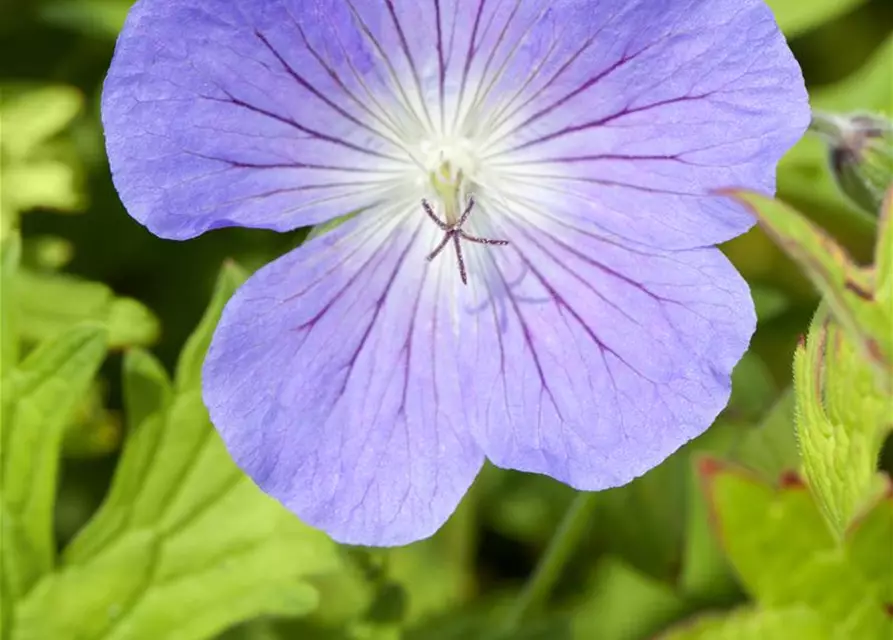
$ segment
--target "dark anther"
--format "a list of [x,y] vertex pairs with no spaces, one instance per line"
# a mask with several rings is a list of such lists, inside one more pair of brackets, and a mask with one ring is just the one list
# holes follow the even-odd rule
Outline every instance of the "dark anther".
[[440,219],[426,200],[422,199],[422,206],[427,214],[438,227],[444,231],[444,237],[436,247],[427,257],[428,262],[433,260],[446,246],[452,240],[455,248],[461,281],[467,285],[467,274],[461,247],[461,240],[487,245],[508,245],[509,241],[483,238],[473,236],[465,232],[462,228],[470,215],[475,203],[473,196],[469,196],[467,206],[457,222],[451,225]]

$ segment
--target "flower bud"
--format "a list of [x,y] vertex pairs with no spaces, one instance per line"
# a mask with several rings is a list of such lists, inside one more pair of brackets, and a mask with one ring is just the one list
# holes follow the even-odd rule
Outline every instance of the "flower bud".
[[829,158],[832,172],[841,191],[855,204],[875,216],[879,213],[885,193],[893,183],[893,122],[882,116],[864,113],[834,114],[816,112],[813,117],[810,129],[825,139],[830,149]]

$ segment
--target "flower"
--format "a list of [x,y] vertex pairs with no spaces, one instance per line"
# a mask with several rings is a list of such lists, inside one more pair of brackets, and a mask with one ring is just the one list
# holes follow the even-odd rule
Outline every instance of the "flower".
[[[746,284],[714,245],[744,232],[754,222],[743,207],[711,193],[730,185],[773,191],[775,162],[801,135],[810,120],[801,74],[766,5],[753,0],[140,0],[129,14],[103,91],[103,118],[114,181],[130,214],[161,237],[183,239],[231,225],[288,230],[355,213],[351,219],[261,269],[230,299],[217,329],[203,369],[203,398],[232,457],[266,492],[338,541],[371,545],[399,545],[431,535],[451,514],[487,458],[501,467],[545,474],[585,491],[622,485],[653,467],[709,425],[728,400],[730,372],[747,347],[756,321]],[[502,247],[457,239],[428,261],[446,233],[422,208],[422,199],[453,230],[473,195],[475,206],[460,227],[474,237],[507,241]],[[454,243],[463,251],[468,283],[463,285]]]

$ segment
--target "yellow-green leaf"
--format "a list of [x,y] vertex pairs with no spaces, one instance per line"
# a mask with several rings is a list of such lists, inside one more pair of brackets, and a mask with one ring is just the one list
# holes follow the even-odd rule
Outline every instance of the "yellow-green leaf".
[[[831,533],[805,484],[791,476],[777,488],[743,472],[716,462],[702,465],[702,475],[710,500],[718,533],[726,554],[745,587],[762,609],[771,610],[793,607],[805,607],[815,612],[838,638],[887,638],[893,636],[893,620],[877,598],[879,586],[874,575],[867,574],[851,556],[852,541],[839,539]],[[883,545],[859,552],[882,555],[893,551],[893,541],[885,541]]]
[[728,614],[706,614],[681,624],[666,633],[659,636],[654,640],[831,640],[833,636],[822,618],[806,607],[793,607],[775,610],[765,610],[749,608],[740,609]]
[[90,640],[200,640],[214,636],[233,624],[265,614],[301,616],[315,609],[319,595],[306,579],[340,567],[333,541],[302,523],[291,512],[264,494],[235,465],[210,422],[196,379],[205,349],[233,283],[234,267],[222,273],[213,304],[189,342],[191,353],[183,360],[184,382],[173,386],[159,363],[145,351],[131,351],[125,358],[125,398],[130,430],[109,495],[100,510],[68,548],[62,570],[50,577],[21,605],[14,640],[33,640],[66,636]]
[[105,332],[101,327],[89,325],[74,328],[39,346],[2,379],[2,436],[0,440],[0,508],[3,512],[0,530],[0,576],[2,591],[2,618],[7,621],[11,605],[30,590],[39,578],[51,570],[55,555],[52,517],[55,498],[60,450],[63,432],[79,399],[86,391],[106,352]]
[[128,298],[116,297],[110,288],[103,284],[61,274],[46,274],[20,270],[18,277],[18,302],[21,319],[21,335],[24,340],[37,341],[55,335],[80,322],[89,321],[103,324],[107,328],[109,348],[150,344],[157,340],[160,330],[159,322],[153,313],[138,301]]
[[878,458],[883,441],[893,422],[890,411],[891,397],[879,389],[873,372],[860,357],[848,336],[821,310],[813,322],[805,344],[797,348],[794,361],[796,408],[796,426],[805,472],[820,507],[834,531],[841,535],[861,506],[872,497]]

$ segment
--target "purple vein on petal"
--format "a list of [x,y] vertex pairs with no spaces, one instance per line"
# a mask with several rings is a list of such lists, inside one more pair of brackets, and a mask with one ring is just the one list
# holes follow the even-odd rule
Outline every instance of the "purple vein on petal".
[[459,115],[461,113],[469,72],[474,59],[478,51],[477,44],[477,39],[482,13],[487,0],[479,0],[477,9],[467,49],[465,55],[461,79],[459,85],[459,90],[452,126],[454,130],[457,128]]
[[436,40],[438,60],[438,93],[441,131],[445,130],[445,92],[446,66],[443,45],[443,31],[440,0],[433,0],[435,14],[436,34]]
[[421,119],[415,109],[403,85],[389,56],[356,9],[352,0],[345,0],[357,25],[362,33],[373,46],[381,61],[387,69],[388,73],[402,100],[406,110],[413,117],[420,128],[425,128],[422,124]]
[[510,153],[527,148],[568,135],[596,127],[603,126],[621,118],[669,105],[692,101],[702,100],[710,96],[712,92],[693,96],[682,96],[668,99],[633,108],[628,107],[602,118],[577,125],[567,127],[522,143],[502,153]]
[[347,148],[368,155],[400,163],[406,163],[406,159],[362,147],[346,140],[317,131],[304,126],[293,119],[256,106],[234,97],[227,90],[221,90],[226,94],[227,98],[221,98],[205,96],[207,100],[233,105],[280,122],[312,138]]
[[[489,146],[493,146],[554,111],[588,90],[607,77],[635,59],[653,45],[649,45],[632,54],[625,55],[601,71],[592,76],[573,90],[550,104],[540,109],[523,121],[502,134],[491,142]],[[586,125],[580,125],[576,127],[569,127],[557,134],[549,134],[553,137],[557,137],[592,126],[607,123],[605,122],[595,121]],[[544,136],[513,147],[506,151],[508,153],[522,149],[542,141],[549,140],[551,136]],[[567,67],[564,67],[548,81],[540,91],[554,82]],[[517,111],[523,108],[532,99],[519,106]],[[568,66],[574,61],[570,60]]]
[[[486,59],[468,109],[469,113],[482,103],[481,89],[487,84],[484,96],[486,96],[498,80],[500,74],[498,70],[488,84],[486,80],[491,67],[512,23],[520,10],[521,0],[516,0],[516,3],[506,20],[500,31],[496,41],[490,48],[489,54]],[[511,47],[500,71],[511,62],[522,41],[523,37],[517,40]],[[481,40],[486,37],[486,33],[494,21],[497,12],[495,10]],[[531,22],[524,34],[524,38],[536,24],[538,17]],[[462,111],[461,105],[457,105],[457,113]],[[545,8],[540,14],[541,17],[546,12]]]
[[396,33],[397,33],[401,48],[408,62],[422,108],[426,119],[431,129],[435,128],[428,108],[417,67],[400,22],[393,4],[393,0],[385,0]]
[[272,54],[292,78],[301,86],[339,115],[364,130],[368,131],[398,149],[405,151],[405,146],[399,140],[384,134],[375,128],[368,125],[324,94],[308,81],[283,58],[279,51],[275,49],[261,32],[255,29],[254,34]]

